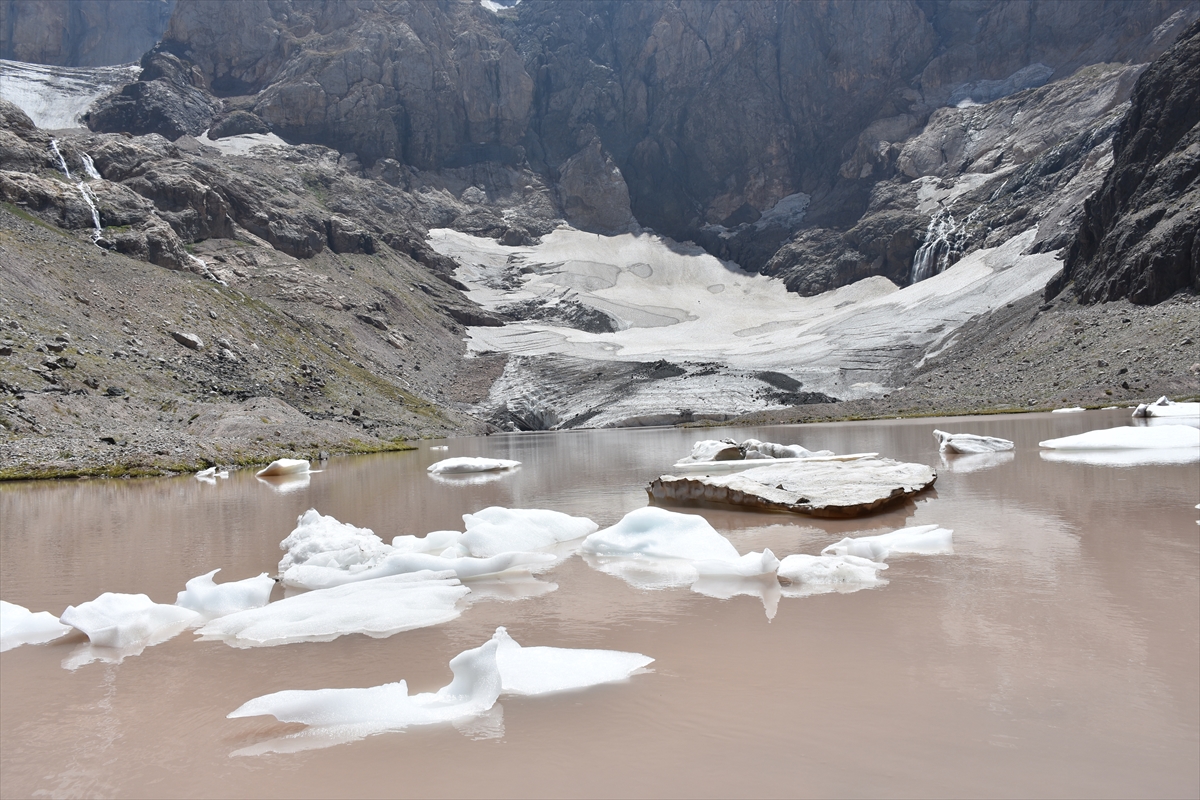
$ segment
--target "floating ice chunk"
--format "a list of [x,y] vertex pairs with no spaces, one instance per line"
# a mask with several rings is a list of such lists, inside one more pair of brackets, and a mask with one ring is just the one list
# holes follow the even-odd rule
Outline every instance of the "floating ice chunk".
[[729,438],[724,440],[702,440],[695,443],[689,456],[681,460],[680,463],[721,461],[730,460],[742,460],[744,456],[738,444]]
[[1123,467],[1188,464],[1200,461],[1200,448],[1158,448],[1095,450],[1042,450],[1039,454],[1041,459],[1049,462],[1066,463],[1108,467]]
[[306,641],[329,641],[343,635],[361,633],[376,638],[383,638],[402,631],[435,625],[452,620],[462,614],[458,601],[470,592],[449,572],[430,572],[426,571],[391,576],[314,591],[286,598],[263,607],[239,612],[213,620],[199,629],[198,634],[204,640],[222,640],[234,647],[268,646]]
[[283,583],[288,586],[310,589],[321,589],[396,575],[425,571],[454,573],[457,578],[465,579],[522,569],[527,570],[554,562],[558,557],[548,553],[506,552],[485,558],[465,556],[448,557],[426,553],[402,553],[392,552],[362,569],[347,568],[340,566],[323,566],[310,563],[293,565],[282,574]]
[[1153,427],[1135,427],[1127,426],[1089,431],[1084,433],[1040,442],[1038,446],[1056,450],[1114,450],[1192,448],[1200,447],[1200,430],[1186,425],[1162,425]]
[[878,578],[878,571],[888,569],[888,564],[852,555],[815,555],[798,554],[785,557],[781,563],[778,572],[779,577],[794,585],[819,586],[851,585],[862,588],[886,584],[885,580]]
[[280,549],[285,550],[286,554],[279,563],[279,572],[284,573],[293,565],[310,563],[315,566],[367,569],[392,551],[369,529],[356,527],[339,521],[331,516],[323,516],[314,509],[310,509],[297,518],[297,527],[280,543]]
[[628,513],[615,525],[591,534],[584,540],[582,548],[585,553],[606,556],[681,559],[689,561],[714,560],[729,562],[737,561],[740,557],[735,547],[701,516],[674,512],[655,507],[645,507]]
[[1053,409],[1050,413],[1076,413],[1086,411],[1086,409],[1082,407],[1068,407],[1066,408]]
[[543,646],[523,647],[511,638],[504,627],[498,627],[492,641],[497,643],[496,659],[501,677],[503,693],[517,695],[537,695],[584,688],[601,684],[625,680],[638,670],[652,663],[654,659],[638,653],[604,650],[560,648]]
[[735,560],[714,560],[708,559],[695,562],[695,567],[700,577],[752,577],[775,574],[781,562],[774,555],[770,549],[765,549],[761,552],[751,552],[739,557]]
[[521,462],[503,459],[494,459],[478,457],[453,457],[436,462],[427,468],[428,472],[436,474],[452,474],[486,472],[512,469],[519,466]]
[[275,581],[264,572],[256,577],[216,585],[212,577],[221,570],[219,568],[187,581],[184,591],[178,593],[176,605],[197,612],[206,620],[267,605]]
[[431,446],[428,450],[435,451],[448,451],[448,445],[441,445],[439,446]]
[[811,451],[799,445],[785,445],[769,442],[764,442],[754,439],[747,439],[741,445],[741,449],[747,459],[755,457],[777,459],[798,458],[807,458],[815,456],[831,456],[834,452],[827,450]]
[[391,544],[394,551],[404,553],[430,553],[441,554],[448,548],[455,547],[464,533],[457,531],[433,531],[422,537],[411,535],[401,535],[393,538]]
[[952,530],[941,528],[936,525],[926,525],[900,529],[889,533],[865,537],[845,538],[822,549],[822,555],[853,556],[876,562],[882,561],[895,554],[919,554],[924,555],[953,554]]
[[229,718],[272,715],[282,722],[297,722],[311,726],[305,731],[238,751],[234,755],[248,755],[322,747],[389,731],[398,731],[413,726],[453,722],[482,714],[492,708],[501,693],[502,682],[497,660],[498,639],[493,638],[480,647],[462,652],[449,662],[454,677],[451,683],[436,692],[410,695],[405,681],[368,688],[306,690],[287,690],[255,698],[228,714]]
[[296,459],[282,458],[272,462],[266,467],[256,473],[256,476],[261,477],[292,475],[309,472],[310,468],[310,461],[303,459]]
[[217,469],[215,466],[196,472],[195,477],[200,479],[215,478],[217,474]]
[[1013,450],[1014,442],[1005,439],[964,433],[949,433],[936,430],[932,433],[938,441],[940,452],[952,454],[975,454],[1008,451]]
[[584,517],[574,517],[561,512],[541,509],[510,509],[494,506],[463,516],[466,531],[457,543],[461,553],[479,557],[485,557],[511,551],[527,551],[545,548],[592,534],[600,527],[592,520]]
[[87,635],[92,645],[118,649],[155,644],[165,641],[200,620],[198,612],[179,606],[155,603],[145,594],[126,594],[105,592],[94,600],[76,606],[68,606],[60,618],[61,622],[79,630]]
[[1164,395],[1153,403],[1138,405],[1134,411],[1132,416],[1136,418],[1172,418],[1179,417],[1190,419],[1200,420],[1200,402],[1172,402]]
[[754,460],[809,458],[815,456],[833,456],[832,450],[811,451],[799,445],[786,445],[749,438],[739,444],[731,439],[698,441],[694,444],[691,454],[676,464],[681,465],[716,462]]
[[24,644],[41,644],[58,638],[73,630],[70,626],[62,624],[57,617],[48,612],[31,612],[25,607],[4,601],[0,601],[0,653]]

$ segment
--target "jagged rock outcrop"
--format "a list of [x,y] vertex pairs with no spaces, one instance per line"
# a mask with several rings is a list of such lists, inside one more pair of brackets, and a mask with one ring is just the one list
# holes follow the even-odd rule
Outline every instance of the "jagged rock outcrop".
[[140,135],[157,133],[172,141],[184,135],[197,135],[209,128],[222,105],[203,89],[202,78],[193,69],[191,64],[158,47],[144,55],[141,61],[142,71],[137,81],[126,85],[118,91],[98,101],[85,117],[88,128],[98,132],[124,132]]
[[1193,24],[1170,50],[1146,69],[1134,88],[1129,109],[1114,135],[1113,164],[1098,192],[1087,201],[1081,226],[1067,254],[1062,275],[1047,288],[1047,299],[1059,294],[1068,282],[1073,283],[1074,294],[1084,303],[1104,302],[1125,298],[1140,304],[1156,304],[1182,289],[1200,292],[1200,22]]
[[584,230],[606,233],[623,232],[637,226],[630,207],[629,192],[621,173],[609,154],[605,152],[599,139],[595,137],[561,166],[559,184],[564,216],[572,224]]
[[81,67],[120,64],[136,61],[157,43],[165,30],[175,5],[175,0],[0,0],[0,58],[60,66]]

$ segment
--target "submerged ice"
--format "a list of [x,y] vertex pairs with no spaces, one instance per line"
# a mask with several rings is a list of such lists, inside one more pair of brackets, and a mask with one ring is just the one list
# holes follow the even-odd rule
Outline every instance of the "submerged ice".
[[909,554],[932,555],[953,553],[952,530],[933,525],[904,528],[884,534],[853,538],[848,537],[826,547],[821,551],[822,555],[851,556],[876,562],[880,562],[895,554]]

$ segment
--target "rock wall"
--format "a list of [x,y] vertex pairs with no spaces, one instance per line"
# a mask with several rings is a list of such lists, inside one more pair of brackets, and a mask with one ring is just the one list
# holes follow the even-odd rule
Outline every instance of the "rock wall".
[[1069,281],[1080,301],[1091,303],[1125,298],[1140,304],[1156,304],[1182,289],[1200,292],[1200,21],[1192,25],[1173,48],[1147,68],[1134,87],[1130,108],[1115,133],[1113,148],[1114,163],[1099,191],[1086,202],[1083,222],[1068,252],[1062,276],[1047,288],[1047,300],[1060,293]]
[[121,64],[136,61],[159,41],[174,10],[175,0],[0,0],[0,58],[61,66],[82,67]]

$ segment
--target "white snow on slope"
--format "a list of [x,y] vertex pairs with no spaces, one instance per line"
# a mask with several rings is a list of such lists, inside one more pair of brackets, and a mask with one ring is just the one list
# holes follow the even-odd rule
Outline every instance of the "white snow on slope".
[[[591,361],[716,362],[731,369],[779,371],[803,382],[803,388],[845,399],[884,394],[883,375],[902,362],[939,348],[969,318],[1041,290],[1060,265],[1053,254],[1025,254],[1037,234],[1034,228],[998,247],[973,252],[944,272],[902,290],[883,277],[874,277],[811,298],[788,293],[782,281],[742,271],[703,252],[700,248],[645,233],[605,237],[560,227],[534,246],[506,247],[493,240],[439,228],[430,232],[431,246],[462,264],[455,277],[470,287],[469,296],[489,310],[529,300],[553,305],[568,300],[603,311],[615,320],[619,331],[599,334],[537,321],[469,329],[472,351],[502,351],[516,356],[558,355]],[[698,413],[737,413],[784,405],[762,400],[744,379],[712,373],[649,381],[634,387],[587,422],[596,427],[684,406]],[[512,359],[488,402],[498,405],[528,387],[519,359]],[[520,286],[509,289],[519,272]]]
[[137,79],[142,69],[138,63],[104,67],[74,68],[43,65],[0,59],[0,97],[20,107],[40,129],[59,129],[83,127],[80,118],[96,100],[113,90]]

